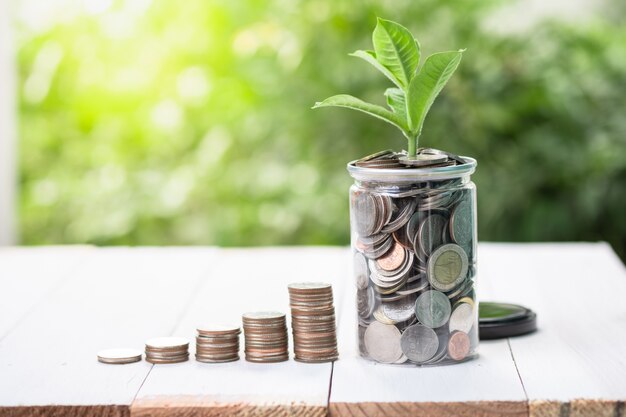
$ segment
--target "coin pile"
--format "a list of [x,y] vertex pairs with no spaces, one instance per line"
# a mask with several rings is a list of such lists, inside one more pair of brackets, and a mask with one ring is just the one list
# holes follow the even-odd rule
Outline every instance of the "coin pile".
[[212,326],[205,326],[197,329],[196,344],[196,360],[200,362],[210,363],[229,362],[239,360],[239,336],[241,332],[240,327]]
[[334,361],[338,358],[335,315],[332,286],[326,283],[293,283],[288,286],[290,301],[295,360],[302,362],[314,363]]
[[245,344],[245,357],[247,361],[254,362],[279,362],[289,360],[288,341],[288,337],[285,314],[278,312],[252,312],[242,315]]
[[189,344],[187,339],[176,337],[158,337],[146,341],[145,348],[146,361],[155,364],[168,364],[188,361],[189,356],[188,350]]
[[[359,320],[359,348],[362,356],[384,363],[412,363],[422,365],[460,361],[472,356],[476,350],[478,339],[477,304],[475,300],[475,192],[472,184],[464,182],[460,177],[440,180],[418,180],[392,183],[389,179],[379,182],[361,181],[351,189],[351,223],[353,232],[354,272],[357,289],[357,308]],[[467,163],[464,158],[430,148],[421,148],[416,157],[410,158],[405,154],[384,151],[354,162],[354,166],[361,168],[388,169],[424,169],[454,167]]]

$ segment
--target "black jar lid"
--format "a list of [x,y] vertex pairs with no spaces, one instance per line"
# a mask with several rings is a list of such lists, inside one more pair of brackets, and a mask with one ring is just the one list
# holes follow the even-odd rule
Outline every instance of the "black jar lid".
[[525,307],[513,304],[496,302],[481,302],[479,304],[479,336],[481,340],[487,340],[505,338],[527,334],[537,330],[536,313]]

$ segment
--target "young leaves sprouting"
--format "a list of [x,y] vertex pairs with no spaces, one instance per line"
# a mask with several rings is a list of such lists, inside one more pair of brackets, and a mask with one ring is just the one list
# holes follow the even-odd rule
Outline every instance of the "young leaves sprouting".
[[414,156],[425,118],[434,101],[459,65],[464,50],[436,53],[427,58],[420,69],[419,65],[421,52],[419,43],[406,28],[397,23],[379,18],[373,36],[374,51],[359,50],[349,55],[362,59],[370,64],[388,78],[396,87],[387,89],[384,94],[390,110],[378,105],[368,103],[349,95],[335,95],[315,104],[313,108],[334,106],[348,108],[366,113],[383,120],[399,128],[408,139],[409,156]]

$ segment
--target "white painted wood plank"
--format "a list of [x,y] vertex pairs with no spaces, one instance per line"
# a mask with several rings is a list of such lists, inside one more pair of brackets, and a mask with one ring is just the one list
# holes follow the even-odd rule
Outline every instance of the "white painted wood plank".
[[525,245],[499,244],[483,245],[482,271],[495,278],[491,280],[494,298],[523,304],[537,311],[540,331],[536,334],[510,339],[512,350],[530,401],[545,400],[569,401],[575,399],[626,400],[626,272],[624,266],[606,243],[581,243],[576,244],[529,244]]
[[[288,407],[286,413],[294,413],[294,406],[308,415],[325,415],[332,364],[302,364],[291,359],[287,362],[272,364],[247,363],[243,356],[244,339],[241,335],[241,361],[223,364],[204,364],[191,359],[189,363],[155,366],[139,393],[132,409],[133,416],[154,413],[154,409],[167,407],[162,413],[181,412],[181,408],[201,407],[205,412],[208,408],[233,407],[243,408],[256,415],[279,413],[280,407]],[[194,339],[197,326],[203,323],[233,322],[241,325],[241,315],[247,311],[279,310],[286,313],[290,323],[287,285],[291,282],[306,281],[324,281],[333,283],[336,310],[344,286],[349,264],[348,248],[308,248],[233,249],[219,251],[219,262],[176,330],[176,334]],[[294,347],[290,339],[290,350]]]
[[14,39],[11,28],[12,4],[9,0],[0,0],[0,246],[14,244],[17,236],[16,211],[17,176],[16,172],[17,130],[16,126],[17,120],[16,64],[13,45]]
[[4,338],[9,331],[39,302],[52,290],[60,285],[65,280],[69,278],[69,273],[83,262],[89,251],[89,247],[49,247],[27,248],[10,247],[0,249],[0,341]]
[[80,266],[62,286],[47,297],[0,343],[0,406],[69,405],[130,405],[151,366],[145,361],[121,367],[97,363],[96,354],[100,349],[119,346],[143,348],[143,342],[149,337],[172,334],[212,263],[213,250],[198,248],[116,248],[95,250],[85,264]]
[[[380,415],[390,412],[399,415],[408,415],[419,410],[408,407],[405,414],[393,407],[390,403],[450,403],[487,401],[494,402],[503,401],[525,403],[526,398],[520,381],[506,340],[499,341],[481,342],[479,349],[480,355],[478,359],[461,364],[439,367],[422,368],[399,366],[379,365],[358,357],[357,351],[355,289],[354,285],[349,285],[344,295],[342,318],[339,329],[340,345],[344,354],[341,359],[335,363],[332,390],[330,399],[332,412],[337,415],[354,413],[358,415],[374,412],[372,410],[352,408],[343,413],[345,406],[332,407],[336,404],[387,403],[389,408],[380,408]],[[501,274],[497,271],[486,272],[482,265],[490,260],[482,258],[483,252],[480,246],[478,276],[479,282],[479,298],[483,298],[480,290],[484,287],[489,291],[490,281],[498,279]],[[431,416],[432,410],[421,410]]]

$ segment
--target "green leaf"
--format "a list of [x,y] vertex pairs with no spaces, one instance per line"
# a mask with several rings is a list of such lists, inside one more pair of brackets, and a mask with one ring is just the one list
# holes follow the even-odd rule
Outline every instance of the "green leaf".
[[413,134],[420,135],[424,120],[429,110],[437,96],[444,87],[460,63],[464,50],[454,51],[437,53],[428,57],[417,76],[411,82],[407,94],[408,111],[409,115],[408,122],[410,130]]
[[374,51],[368,51],[358,50],[348,55],[360,58],[364,60],[369,63],[382,73],[396,85],[402,89],[402,86],[393,74],[384,66],[376,59],[376,55]]
[[398,88],[388,88],[384,94],[386,96],[388,105],[393,111],[396,114],[404,120],[407,118],[406,99],[404,91]]
[[321,102],[317,102],[312,108],[331,107],[331,106],[349,108],[355,110],[360,111],[385,121],[399,128],[405,132],[407,129],[406,122],[397,115],[381,106],[365,102],[350,95],[342,94],[330,97]]
[[376,59],[392,73],[402,88],[406,90],[414,76],[420,60],[420,50],[419,45],[409,31],[403,26],[397,23],[391,21],[378,18],[376,26],[373,33],[373,43],[376,56]]

